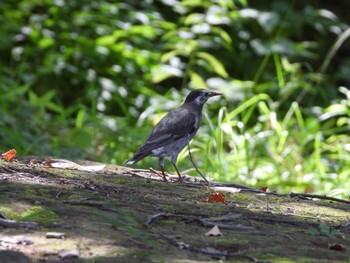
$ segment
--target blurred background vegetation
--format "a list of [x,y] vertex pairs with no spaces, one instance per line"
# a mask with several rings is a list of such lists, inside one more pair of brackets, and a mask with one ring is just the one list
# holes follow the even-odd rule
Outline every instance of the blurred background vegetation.
[[[0,47],[1,51],[0,108],[0,150],[16,149],[20,155],[50,155],[66,158],[83,158],[110,163],[121,164],[142,144],[155,124],[166,112],[179,106],[190,89],[206,88],[223,92],[224,98],[210,102],[205,107],[203,125],[191,145],[197,165],[209,177],[218,181],[241,183],[256,187],[265,186],[281,192],[300,191],[348,197],[350,186],[350,40],[349,18],[350,2],[311,1],[185,0],[108,1],[66,0],[9,0],[0,2]],[[178,164],[182,171],[192,168],[185,151],[181,154]],[[147,158],[137,166],[159,168],[157,159]],[[172,172],[172,166],[167,163],[167,169]]]

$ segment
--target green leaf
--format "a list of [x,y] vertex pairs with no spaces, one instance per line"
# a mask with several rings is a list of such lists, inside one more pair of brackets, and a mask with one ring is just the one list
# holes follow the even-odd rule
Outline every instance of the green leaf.
[[136,25],[132,26],[130,30],[129,30],[131,34],[134,34],[138,36],[140,35],[145,37],[148,38],[154,38],[156,35],[156,31],[154,27],[152,26],[139,25]]
[[319,226],[321,235],[328,235],[329,233],[329,227],[324,223],[320,223],[320,224]]
[[235,1],[229,0],[219,0],[217,1],[219,5],[225,8],[234,8],[234,5]]
[[76,128],[81,129],[83,126],[84,120],[84,116],[85,118],[86,113],[84,109],[80,109],[78,112],[76,119]]
[[206,88],[207,86],[205,82],[202,77],[198,74],[192,71],[190,71],[189,76],[190,74],[190,79],[195,88]]
[[197,13],[193,13],[189,15],[185,18],[184,24],[187,25],[196,24],[200,23],[204,21],[204,14]]
[[342,104],[334,104],[332,105],[327,108],[326,108],[325,112],[328,112],[340,114],[345,114],[345,113],[347,110],[347,106]]
[[0,95],[0,99],[3,100],[8,100],[6,101],[12,100],[17,98],[18,100],[18,97],[23,95],[28,92],[28,91],[30,87],[30,83],[27,83],[27,84],[20,86],[13,87],[5,92],[1,92]]
[[156,84],[157,83],[161,82],[166,79],[173,77],[179,77],[183,74],[180,71],[174,70],[170,68],[168,69],[164,68],[160,68],[162,69],[157,70],[152,73],[152,83]]
[[198,52],[194,54],[196,55],[196,56],[203,59],[209,63],[213,71],[225,78],[229,77],[228,76],[228,74],[224,67],[222,63],[212,55],[208,53],[204,52]]
[[50,101],[55,96],[56,92],[55,90],[50,90],[46,92],[41,98],[41,100],[45,103]]
[[170,59],[182,53],[181,51],[177,50],[174,50],[170,51],[162,55],[161,60],[161,62],[165,63]]
[[308,233],[311,235],[319,235],[319,231],[315,228],[314,227],[310,227],[309,229],[308,227]]
[[329,234],[329,236],[333,238],[339,236],[341,234],[340,230],[336,229],[332,230]]
[[96,40],[96,44],[102,46],[109,46],[115,44],[119,39],[127,36],[128,34],[129,33],[123,30],[115,30],[113,33],[113,34],[100,37]]
[[224,30],[220,28],[216,27],[212,27],[212,32],[218,35],[224,40],[226,45],[228,46],[226,47],[230,47],[232,43],[232,40],[230,35]]
[[212,4],[208,1],[198,0],[184,0],[180,2],[182,6],[189,7],[198,7],[205,8],[210,6]]
[[64,108],[63,108],[59,105],[50,101],[48,101],[45,106],[46,106],[46,108],[51,110],[52,111],[57,112],[55,113],[60,113],[64,114]]
[[40,103],[38,103],[39,99],[39,97],[32,91],[30,89],[28,93],[29,97],[29,101],[31,105],[36,105]]
[[97,45],[104,46],[108,46],[114,44],[116,41],[116,37],[113,35],[106,35],[108,36],[103,36],[97,39],[96,41]]
[[38,46],[43,49],[47,48],[54,45],[55,42],[53,38],[49,37],[45,37],[41,39],[38,42]]

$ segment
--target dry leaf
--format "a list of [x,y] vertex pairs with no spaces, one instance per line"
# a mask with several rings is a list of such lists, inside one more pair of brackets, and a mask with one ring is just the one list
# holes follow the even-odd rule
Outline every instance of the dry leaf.
[[3,159],[4,159],[9,162],[12,162],[15,157],[17,152],[16,151],[15,149],[12,149],[10,150],[5,153],[4,153],[1,155]]
[[307,193],[305,194],[309,193],[313,193],[314,191],[314,187],[309,185],[310,186],[306,186],[304,190],[304,193]]
[[220,202],[225,204],[225,205],[229,204],[225,201],[224,195],[220,192],[216,192],[218,193],[211,193],[208,198],[207,200],[202,200],[202,202],[207,203]]
[[223,235],[219,229],[217,225],[216,224],[213,228],[206,233],[205,232],[205,236],[221,236]]
[[264,192],[270,192],[270,191],[268,186],[263,186],[265,187],[261,187],[260,190]]
[[329,244],[329,246],[328,246],[330,250],[342,251],[346,251],[347,250],[345,246],[341,244]]

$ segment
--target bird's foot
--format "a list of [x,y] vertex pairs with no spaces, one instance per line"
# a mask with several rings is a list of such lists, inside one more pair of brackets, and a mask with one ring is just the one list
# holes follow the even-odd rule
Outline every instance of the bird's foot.
[[168,182],[167,178],[165,177],[168,176],[164,173],[161,173],[157,171],[152,168],[149,168],[150,171],[155,174],[159,176],[163,179],[164,182]]
[[182,184],[185,184],[185,182],[182,177],[183,176],[179,176],[179,177],[178,181]]

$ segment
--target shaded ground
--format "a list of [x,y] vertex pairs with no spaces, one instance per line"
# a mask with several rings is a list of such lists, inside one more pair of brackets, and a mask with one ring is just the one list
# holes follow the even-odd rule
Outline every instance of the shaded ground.
[[[227,203],[202,203],[213,190],[198,183],[190,183],[183,185],[176,182],[166,183],[152,179],[147,173],[110,165],[101,172],[86,172],[34,166],[30,167],[24,161],[11,163],[0,160],[0,209],[4,218],[16,220],[14,225],[0,226],[0,262],[188,262],[214,262],[220,259],[230,262],[350,262],[350,205],[325,201],[315,201],[246,192],[225,193]],[[208,236],[204,235],[217,223],[223,236]],[[65,234],[64,238],[46,238],[47,232],[57,232]],[[22,225],[18,222],[36,222],[37,224]],[[6,250],[22,252],[9,255]],[[147,175],[144,178],[137,175]],[[234,192],[238,189],[230,188]]]

